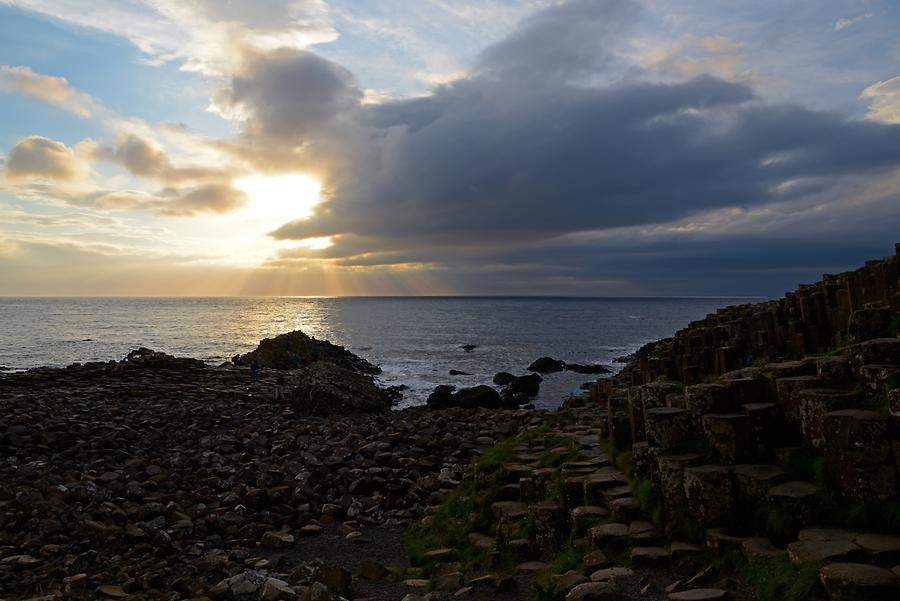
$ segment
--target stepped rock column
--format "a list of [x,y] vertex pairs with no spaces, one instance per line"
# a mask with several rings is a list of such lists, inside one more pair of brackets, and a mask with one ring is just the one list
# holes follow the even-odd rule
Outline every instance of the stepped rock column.
[[854,410],[843,410],[827,413],[824,418],[826,465],[830,475],[846,497],[856,502],[882,501],[897,497],[900,491],[894,466],[889,431],[889,418],[872,411]]

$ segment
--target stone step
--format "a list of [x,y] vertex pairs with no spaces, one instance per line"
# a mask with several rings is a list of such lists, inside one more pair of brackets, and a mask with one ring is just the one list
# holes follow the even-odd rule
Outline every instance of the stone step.
[[809,562],[846,561],[861,558],[863,554],[862,548],[850,541],[834,540],[810,540],[806,541],[799,541],[788,544],[787,549],[789,558],[793,563],[798,564]]
[[659,566],[667,564],[670,558],[670,554],[669,550],[661,547],[632,547],[630,555],[632,565],[639,566]]
[[528,512],[528,506],[524,503],[516,501],[497,501],[492,504],[491,508],[495,519],[517,520],[525,517]]
[[864,599],[868,601],[889,601],[896,600],[900,595],[897,576],[889,570],[875,566],[855,563],[832,563],[820,569],[820,581],[831,599],[835,600],[852,599]]
[[734,467],[736,491],[739,502],[753,502],[765,499],[770,489],[786,479],[786,474],[784,470],[776,465],[764,464],[741,464]]
[[584,535],[590,526],[600,520],[604,519],[609,516],[608,510],[602,507],[596,506],[582,506],[574,508],[569,512],[572,520],[572,527],[577,536]]
[[727,413],[725,414],[707,414],[702,417],[703,431],[711,450],[722,459],[729,463],[741,463],[752,461],[755,455],[755,445],[750,417],[743,413]]
[[669,601],[714,601],[728,599],[728,592],[721,589],[710,589],[694,589],[675,593],[671,593],[667,596]]
[[820,488],[813,483],[801,481],[790,481],[774,486],[768,491],[767,498],[775,511],[784,516],[788,516],[798,528],[808,525],[816,521],[821,509]]
[[759,559],[768,559],[780,557],[786,553],[786,551],[776,548],[768,538],[758,537],[754,537],[745,540],[741,545],[741,551],[744,557],[749,561],[753,561]]
[[506,482],[518,483],[519,479],[532,476],[535,470],[535,467],[519,463],[503,463],[502,468]]
[[639,501],[632,497],[621,497],[611,501],[610,506],[610,510],[612,518],[620,521],[629,522],[640,516],[641,508]]
[[721,528],[711,528],[706,531],[706,545],[716,556],[722,557],[735,550],[741,550],[744,542],[748,540],[748,537],[731,534],[727,529]]
[[593,546],[598,547],[610,544],[621,544],[629,538],[629,528],[626,524],[613,522],[590,528],[588,532],[588,538]]
[[592,573],[590,576],[591,582],[614,582],[617,580],[621,580],[636,577],[636,573],[627,567],[617,566],[615,567],[603,568]]
[[468,534],[468,540],[476,547],[480,549],[492,549],[496,543],[496,539],[488,535],[478,532],[473,532]]

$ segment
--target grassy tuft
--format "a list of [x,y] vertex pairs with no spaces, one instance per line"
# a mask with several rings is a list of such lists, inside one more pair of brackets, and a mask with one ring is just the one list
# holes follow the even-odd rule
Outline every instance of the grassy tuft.
[[743,581],[753,589],[758,601],[813,601],[825,598],[825,593],[819,581],[820,564],[808,563],[797,566],[793,565],[787,557],[766,559],[758,559],[740,566],[738,572]]

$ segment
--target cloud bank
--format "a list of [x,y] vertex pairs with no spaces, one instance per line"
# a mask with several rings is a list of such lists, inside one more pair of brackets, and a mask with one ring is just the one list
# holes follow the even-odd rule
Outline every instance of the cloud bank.
[[[99,22],[103,28],[133,18],[123,31],[152,61],[179,61],[184,68],[216,76],[209,108],[237,125],[232,139],[198,139],[185,133],[120,122],[112,139],[77,151],[47,138],[28,138],[10,152],[4,169],[12,178],[44,177],[67,183],[84,177],[84,160],[110,162],[151,185],[149,191],[100,187],[67,196],[69,203],[104,209],[148,210],[168,216],[233,213],[248,201],[232,182],[248,174],[314,173],[322,180],[325,198],[309,218],[284,223],[269,233],[281,247],[263,267],[274,274],[386,272],[408,270],[441,282],[434,288],[468,293],[593,294],[776,293],[807,273],[851,265],[890,248],[900,216],[900,123],[896,77],[874,84],[862,93],[871,111],[866,120],[766,98],[743,44],[725,36],[687,36],[647,54],[637,41],[648,8],[635,0],[571,0],[551,2],[473,57],[469,69],[416,98],[372,97],[348,67],[326,57],[311,44],[335,37],[323,1],[265,3],[259,11],[246,2],[185,4],[159,0],[116,5]],[[33,10],[52,11],[42,0],[30,0]],[[180,158],[172,153],[173,140],[183,145]],[[840,32],[863,17],[834,26]],[[170,29],[155,27],[162,22],[178,24]],[[307,242],[330,238],[331,245]]]

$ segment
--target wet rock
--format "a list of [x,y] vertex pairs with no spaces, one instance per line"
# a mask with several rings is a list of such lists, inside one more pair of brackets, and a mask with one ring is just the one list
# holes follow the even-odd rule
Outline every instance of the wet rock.
[[501,386],[505,386],[509,384],[515,380],[516,376],[511,373],[507,372],[499,372],[493,377],[492,382],[496,385]]
[[525,376],[514,377],[506,386],[504,393],[510,395],[522,394],[528,397],[533,397],[538,395],[542,379],[540,375],[533,373]]
[[528,371],[535,372],[542,374],[552,373],[564,371],[566,367],[566,363],[564,361],[548,357],[541,357],[530,364],[527,369]]
[[428,399],[427,406],[437,409],[444,409],[452,407],[471,409],[478,407],[492,409],[502,408],[504,404],[500,395],[494,388],[484,385],[461,389],[448,395],[445,387],[438,387]]

